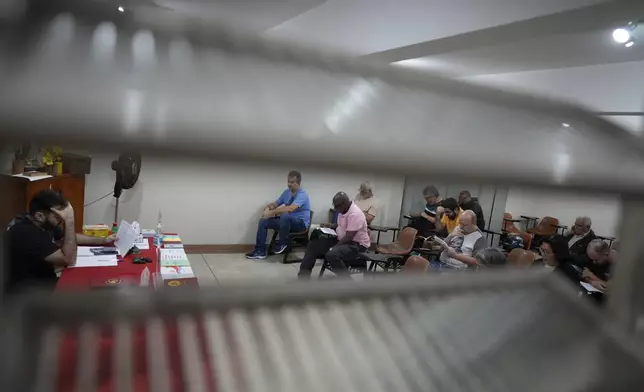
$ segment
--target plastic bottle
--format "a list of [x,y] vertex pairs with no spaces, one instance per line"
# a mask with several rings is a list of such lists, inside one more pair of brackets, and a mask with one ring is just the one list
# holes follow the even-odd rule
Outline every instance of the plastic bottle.
[[118,233],[118,226],[117,222],[114,222],[112,226],[111,233],[111,234],[115,234],[114,235]]
[[158,222],[156,228],[154,240],[153,242],[154,246],[161,247],[163,239],[163,227],[161,221],[161,212],[159,212]]

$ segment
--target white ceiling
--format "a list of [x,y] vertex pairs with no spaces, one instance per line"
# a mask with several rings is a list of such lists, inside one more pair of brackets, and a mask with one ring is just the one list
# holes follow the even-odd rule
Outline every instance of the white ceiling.
[[485,74],[631,61],[644,59],[644,31],[642,35],[641,44],[627,50],[610,42],[610,29],[629,20],[644,19],[644,0],[359,0],[155,0],[157,4],[189,15],[256,32],[268,38],[290,41],[301,45],[318,47],[366,57],[376,61],[391,63],[400,62],[417,67],[442,70],[461,75]]
[[604,29],[583,34],[549,35],[516,42],[424,57],[401,61],[396,64],[438,71],[454,76],[503,73],[547,69],[552,69],[614,63],[619,63],[644,60],[644,45],[638,45],[628,48],[615,44],[611,38],[611,30]]
[[602,2],[602,0],[412,0],[331,0],[313,10],[288,21],[266,32],[268,36],[284,39],[289,39],[344,51],[359,55],[372,53],[451,36],[579,7]]
[[182,13],[193,17],[211,20],[215,23],[227,25],[237,28],[261,33],[280,24],[285,21],[295,18],[303,13],[316,7],[326,2],[326,0],[154,0],[156,4]]

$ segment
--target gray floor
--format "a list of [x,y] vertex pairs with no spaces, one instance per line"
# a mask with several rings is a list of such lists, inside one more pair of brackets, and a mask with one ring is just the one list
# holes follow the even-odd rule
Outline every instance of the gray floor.
[[[188,258],[201,286],[209,286],[221,284],[234,284],[257,281],[269,282],[292,281],[296,279],[299,268],[299,263],[289,264],[281,264],[282,256],[278,255],[271,256],[264,260],[247,260],[243,254],[189,254]],[[318,260],[312,276],[315,280],[319,273],[322,261]],[[334,275],[328,270],[323,276],[329,277]],[[292,257],[302,257],[296,254]]]

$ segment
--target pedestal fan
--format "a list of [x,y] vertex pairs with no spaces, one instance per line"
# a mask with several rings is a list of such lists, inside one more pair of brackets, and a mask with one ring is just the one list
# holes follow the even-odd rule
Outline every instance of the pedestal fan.
[[141,155],[138,153],[121,153],[118,158],[112,162],[111,167],[116,173],[116,179],[114,187],[114,196],[116,199],[115,215],[114,222],[118,222],[119,200],[123,190],[132,188],[136,183],[139,176],[141,165]]

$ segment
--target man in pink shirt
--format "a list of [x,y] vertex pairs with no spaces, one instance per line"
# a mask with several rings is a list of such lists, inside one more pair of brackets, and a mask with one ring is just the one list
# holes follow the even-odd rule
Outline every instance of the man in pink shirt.
[[371,246],[365,215],[357,205],[353,203],[347,194],[339,191],[333,198],[333,206],[335,211],[339,213],[337,225],[322,225],[335,229],[338,237],[330,238],[320,238],[309,243],[306,249],[305,254],[300,266],[299,278],[309,279],[317,258],[324,257],[330,269],[337,275],[343,277],[349,277],[347,266],[359,262],[364,265],[364,261],[358,261],[359,253],[365,252]]

